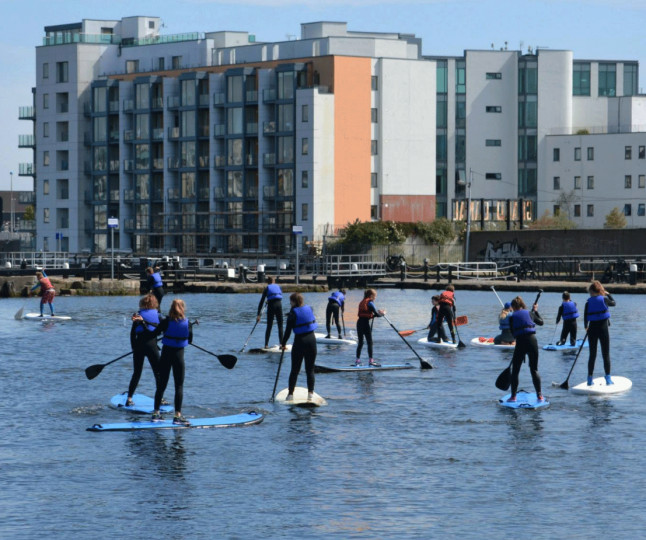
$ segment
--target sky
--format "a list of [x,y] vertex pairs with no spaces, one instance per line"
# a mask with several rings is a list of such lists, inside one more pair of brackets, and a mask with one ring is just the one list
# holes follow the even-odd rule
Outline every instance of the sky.
[[636,60],[640,61],[640,93],[646,91],[646,0],[299,0],[103,0],[0,0],[0,74],[0,116],[3,126],[0,132],[0,190],[9,189],[13,170],[13,190],[32,189],[31,179],[18,176],[18,163],[34,161],[31,149],[18,149],[18,135],[32,133],[31,121],[18,120],[19,107],[32,105],[31,90],[35,83],[35,47],[41,44],[45,26],[79,22],[83,19],[119,19],[129,16],[143,15],[162,17],[164,34],[226,30],[249,31],[259,41],[281,41],[300,36],[300,23],[319,21],[345,21],[350,31],[366,31],[412,33],[423,40],[422,54],[458,56],[466,49],[485,49],[505,47],[526,52],[528,47],[573,50],[575,59]]

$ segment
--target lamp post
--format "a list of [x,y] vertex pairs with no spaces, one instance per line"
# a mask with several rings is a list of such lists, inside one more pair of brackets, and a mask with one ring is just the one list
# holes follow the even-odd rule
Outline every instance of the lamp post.
[[465,248],[465,262],[469,263],[470,236],[471,220],[471,214],[470,210],[471,202],[471,187],[473,176],[473,172],[471,168],[469,171],[469,178],[467,182],[467,221],[466,225]]
[[10,232],[13,233],[14,231],[14,213],[13,190],[13,172],[10,172]]

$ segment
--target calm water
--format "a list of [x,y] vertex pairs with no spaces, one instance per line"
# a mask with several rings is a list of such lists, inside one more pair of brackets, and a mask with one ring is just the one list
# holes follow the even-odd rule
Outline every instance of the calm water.
[[[227,372],[213,357],[188,347],[184,413],[188,416],[210,416],[252,409],[262,410],[267,416],[262,425],[239,429],[133,433],[92,433],[84,430],[93,423],[122,421],[126,415],[107,406],[110,396],[126,390],[131,372],[130,357],[105,368],[97,378],[88,382],[83,371],[89,364],[104,363],[129,351],[129,314],[136,309],[137,298],[56,298],[57,312],[74,316],[73,322],[48,326],[12,318],[22,305],[36,312],[37,300],[0,300],[2,355],[0,363],[2,418],[0,427],[0,537],[135,538],[350,538],[354,537],[585,538],[604,534],[614,538],[634,538],[646,532],[645,394],[638,367],[643,348],[635,348],[634,337],[644,335],[643,297],[617,295],[618,306],[612,310],[611,342],[614,374],[630,377],[635,384],[630,392],[607,400],[572,395],[549,384],[564,381],[575,355],[542,351],[539,366],[551,408],[537,411],[505,411],[495,402],[503,394],[492,384],[509,359],[508,353],[470,347],[440,354],[415,346],[437,369],[359,374],[318,374],[316,391],[328,399],[329,405],[312,412],[269,403],[279,357],[240,355],[236,369]],[[216,353],[239,351],[252,327],[259,295],[185,295],[190,318],[200,318],[193,342]],[[381,290],[377,302],[399,330],[425,326],[431,292]],[[469,325],[461,327],[462,340],[495,333],[498,302],[491,292],[457,292],[459,312],[469,314]],[[384,320],[375,321],[375,356],[385,361],[418,361]],[[560,295],[544,293],[539,306],[547,324],[537,334],[541,345],[551,342]],[[354,349],[319,347],[319,363],[351,363]],[[320,322],[324,317],[327,294],[307,294]],[[588,353],[585,348],[570,380],[572,386],[584,380]],[[360,291],[350,291],[347,324],[353,328]],[[147,364],[138,390],[151,396],[155,386]],[[264,326],[259,325],[248,347],[262,347]],[[526,364],[521,371],[521,388],[533,388]],[[286,357],[278,389],[285,388],[290,367]],[[576,294],[574,298],[582,307],[586,295]],[[603,375],[599,357],[595,375]]]

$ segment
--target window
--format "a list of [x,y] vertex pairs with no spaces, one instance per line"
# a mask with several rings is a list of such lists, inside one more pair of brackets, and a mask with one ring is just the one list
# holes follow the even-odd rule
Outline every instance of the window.
[[378,109],[376,108],[371,108],[371,122],[374,123],[378,123]]
[[616,94],[616,64],[612,63],[599,63],[598,82],[598,95],[603,96],[614,97]]
[[638,180],[638,188],[642,189],[646,187],[646,175],[639,175]]
[[638,68],[637,64],[632,64],[624,63],[624,79],[623,92],[625,96],[637,95],[638,91]]
[[556,190],[560,190],[560,177],[556,176],[554,177],[553,178],[553,189]]
[[304,188],[308,188],[309,186],[309,171],[307,170],[302,170],[301,175],[301,187]]
[[154,29],[155,27],[155,22],[153,21],[148,21],[148,28],[150,29]]
[[447,94],[448,84],[447,80],[448,74],[447,60],[437,60],[436,63],[436,90],[438,94],[442,93]]
[[456,62],[456,94],[466,94],[466,62],[462,60]]
[[592,204],[588,204],[587,207],[587,216],[589,217],[593,217],[594,215],[594,205]]
[[457,101],[455,105],[456,109],[456,128],[464,128],[466,125],[466,101]]
[[581,177],[579,176],[575,176],[574,179],[574,189],[581,189]]
[[56,181],[57,185],[57,199],[65,200],[69,199],[69,179],[59,179]]
[[639,146],[638,151],[638,158],[641,159],[645,159],[646,157],[646,146]]
[[309,153],[309,138],[305,137],[303,138],[302,139],[302,147],[301,151],[302,155],[308,155]]
[[49,124],[48,122],[44,122],[43,125],[43,137],[49,137]]
[[501,180],[501,173],[486,173],[485,175],[485,179],[490,180]]
[[44,79],[48,79],[49,77],[49,63],[43,63],[42,66],[42,78]]
[[626,204],[625,203],[623,212],[625,216],[631,216],[632,214],[632,208],[631,204]]
[[378,187],[378,173],[373,173],[375,172],[371,173],[371,187],[374,188]]
[[438,97],[436,105],[436,128],[447,128],[447,103],[445,100]]
[[591,161],[594,160],[594,147],[588,147],[587,150],[587,160]]
[[301,110],[301,121],[305,123],[309,122],[309,109],[307,104],[303,104]]
[[48,109],[49,107],[49,94],[45,93],[44,95],[43,93],[43,109]]
[[50,156],[49,151],[44,151],[43,154],[43,166],[49,166],[50,162]]
[[165,68],[165,58],[163,57],[158,57],[157,62],[157,69],[160,70],[164,70]]
[[625,189],[631,189],[632,187],[632,176],[630,175],[625,175]]
[[45,223],[49,223],[50,221],[50,209],[48,208],[43,208],[43,222]]
[[502,111],[502,107],[500,106],[486,106],[486,112],[489,113],[501,113]]
[[573,95],[586,96],[590,96],[590,63],[575,63],[573,67]]
[[466,160],[466,135],[455,135],[455,161],[459,163],[464,163]]
[[646,215],[646,206],[644,203],[640,203],[638,206],[638,210],[637,215],[642,217]]
[[574,147],[574,160],[577,161],[581,161],[581,149],[580,147],[576,147],[575,149]]
[[371,140],[371,155],[378,155],[378,141],[376,140]]
[[581,205],[579,204],[575,204],[574,207],[574,217],[580,217],[581,215]]
[[49,195],[50,190],[49,181],[50,180],[45,179],[43,182],[43,195]]
[[591,190],[594,189],[594,176],[588,176],[587,179],[587,189]]
[[378,220],[378,206],[376,205],[371,205],[371,219],[374,220]]
[[137,73],[139,70],[139,61],[137,60],[127,60],[126,63],[126,73]]
[[308,219],[309,208],[308,203],[302,203],[302,208],[301,213],[302,213],[301,217],[302,221],[307,221]]
[[487,72],[486,75],[486,79],[489,80],[497,80],[502,79],[502,74],[499,72]]
[[377,91],[378,89],[378,76],[371,76],[371,88],[373,91]]
[[560,214],[560,206],[558,205],[554,205],[553,208],[553,215],[555,216],[559,216]]
[[68,82],[68,76],[69,78],[68,69],[68,62],[56,62],[56,72],[57,78],[56,83],[63,83]]
[[486,139],[486,146],[489,147],[500,147],[501,145],[501,140],[499,139]]
[[554,148],[553,151],[553,161],[556,162],[560,161],[560,149],[558,148]]
[[178,69],[181,67],[182,57],[183,56],[173,56],[171,59],[171,68],[174,69]]
[[630,146],[625,146],[625,160],[631,160],[632,158],[632,147]]

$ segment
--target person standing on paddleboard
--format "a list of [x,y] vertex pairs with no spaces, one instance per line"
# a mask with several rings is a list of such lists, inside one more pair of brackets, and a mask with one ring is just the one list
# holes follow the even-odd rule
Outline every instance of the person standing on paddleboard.
[[606,383],[609,385],[613,384],[611,377],[610,342],[609,334],[610,318],[610,313],[607,307],[612,307],[616,306],[616,302],[599,281],[595,280],[590,285],[588,289],[590,296],[586,303],[584,313],[584,323],[589,341],[589,355],[587,385],[592,387],[593,383],[593,375],[597,352],[597,344],[601,342],[601,350],[604,363],[604,368]]
[[382,317],[387,311],[377,309],[374,302],[378,293],[373,289],[367,289],[364,293],[364,298],[359,304],[357,325],[358,343],[356,351],[356,355],[355,366],[361,366],[361,362],[360,358],[364,340],[365,339],[367,344],[369,360],[369,366],[374,367],[381,367],[373,358],[373,344],[371,328],[371,322],[374,317]]
[[46,303],[49,305],[51,316],[55,316],[53,303],[55,296],[55,290],[50,280],[47,276],[43,267],[42,272],[36,272],[36,276],[38,281],[31,289],[30,292],[40,287],[41,294],[40,309],[40,316],[43,317],[44,306]]
[[163,297],[165,293],[163,287],[163,282],[158,268],[147,267],[146,271],[147,275],[147,284],[149,292],[153,293],[158,303],[160,311],[161,309],[161,304]]
[[454,293],[455,289],[453,285],[449,284],[444,291],[440,294],[439,299],[438,327],[441,327],[445,319],[447,321],[453,344],[456,343],[454,324],[456,310],[455,309],[455,300]]
[[315,381],[314,368],[317,352],[316,338],[314,332],[317,326],[313,311],[309,305],[305,305],[303,295],[299,293],[291,293],[290,298],[291,310],[287,316],[285,333],[281,345],[284,351],[292,330],[295,336],[291,352],[292,365],[289,380],[287,400],[292,400],[297,378],[304,359],[307,379],[308,398],[311,402],[313,396]]
[[344,308],[346,289],[340,289],[337,291],[332,293],[328,299],[328,304],[326,308],[326,325],[327,333],[326,338],[330,340],[331,324],[331,320],[334,316],[334,321],[338,331],[338,335],[339,339],[343,339],[339,317],[339,312],[344,313]]
[[256,323],[260,321],[263,304],[267,300],[267,325],[265,335],[265,343],[264,348],[268,348],[274,319],[275,318],[278,326],[279,342],[283,343],[283,324],[282,301],[282,291],[279,285],[275,283],[275,277],[268,276],[267,281],[268,285],[263,292],[258,307]]
[[510,318],[510,328],[516,342],[512,360],[511,383],[511,397],[506,401],[515,402],[519,383],[519,372],[526,355],[529,359],[529,367],[538,402],[543,400],[541,385],[541,379],[538,370],[538,361],[539,355],[535,325],[543,326],[543,321],[538,312],[538,304],[533,305],[531,312],[527,310],[524,301],[518,296],[512,300],[511,305],[513,312]]
[[494,344],[499,345],[503,344],[510,345],[515,343],[515,339],[511,331],[510,326],[511,315],[514,313],[510,303],[508,302],[504,304],[499,316],[499,328],[502,332],[500,334],[494,337]]
[[171,304],[168,317],[162,320],[154,333],[155,337],[163,333],[161,357],[159,362],[157,384],[152,420],[157,421],[163,419],[160,413],[161,402],[169,380],[172,368],[175,388],[174,406],[175,410],[174,424],[189,424],[188,420],[181,413],[183,398],[183,386],[185,375],[184,349],[192,342],[192,329],[185,315],[186,306],[182,299],[174,299]]
[[557,326],[561,318],[563,318],[563,326],[560,339],[557,343],[557,346],[564,345],[569,335],[571,346],[575,346],[577,334],[577,319],[579,315],[576,303],[571,301],[570,293],[566,291],[562,294],[563,301],[558,311],[556,321]]
[[439,295],[433,295],[431,301],[432,301],[431,318],[429,323],[426,328],[430,330],[429,331],[427,337],[427,342],[431,342],[431,341],[437,333],[436,342],[440,342],[443,340],[447,341],[447,337],[443,327],[438,325],[439,309],[439,302],[440,298]]
[[130,340],[133,353],[133,373],[129,385],[126,406],[135,406],[132,398],[138,385],[143,369],[144,359],[148,358],[157,386],[158,382],[158,366],[160,358],[155,331],[160,322],[158,309],[159,305],[157,299],[150,293],[140,299],[138,312],[134,314],[132,318],[133,322],[130,334]]

